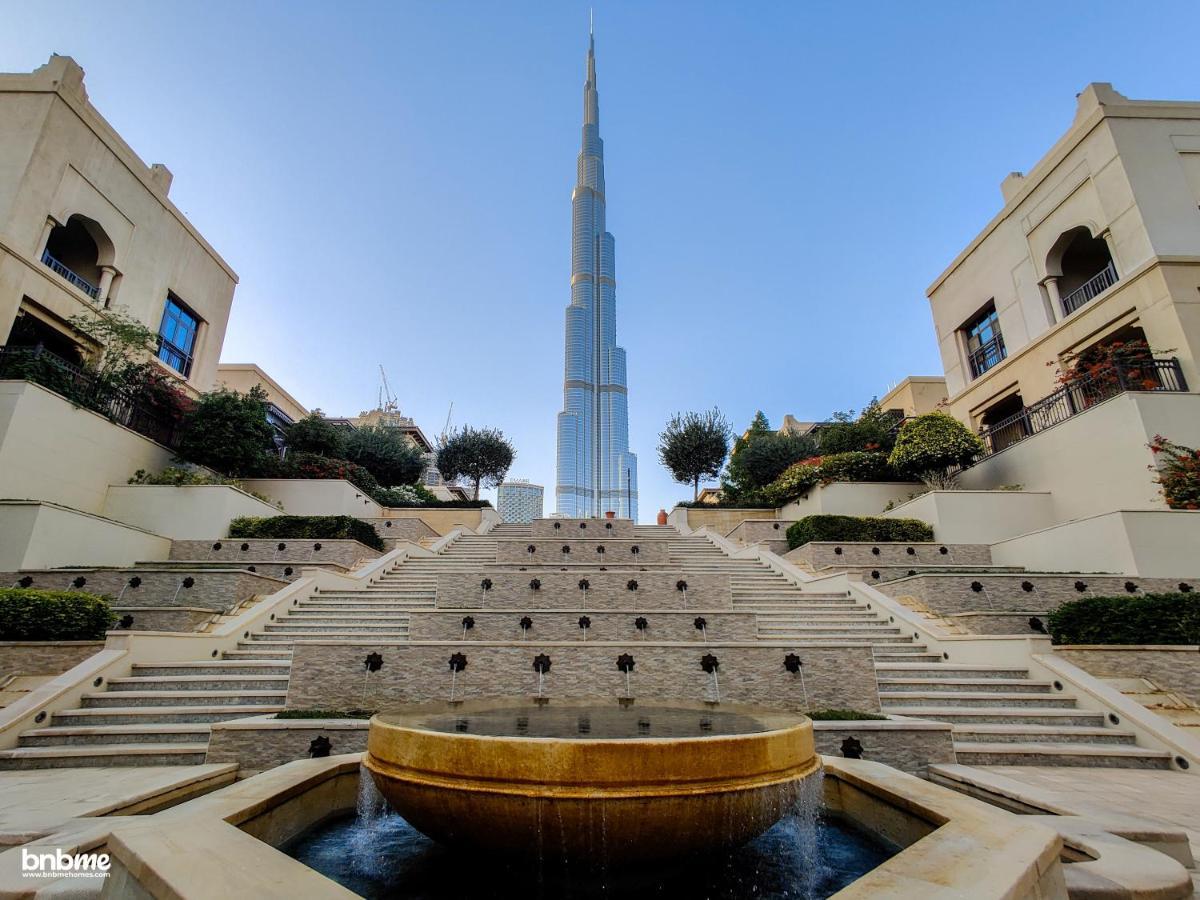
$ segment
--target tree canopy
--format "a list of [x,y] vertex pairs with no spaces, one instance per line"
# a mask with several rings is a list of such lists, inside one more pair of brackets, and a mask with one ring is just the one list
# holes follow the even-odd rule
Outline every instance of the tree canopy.
[[397,428],[385,426],[361,426],[350,432],[345,439],[345,457],[368,470],[385,487],[412,485],[419,479],[425,468],[425,462],[421,451]]
[[515,457],[515,450],[499,429],[477,428],[467,426],[446,436],[439,447],[437,455],[437,469],[448,482],[463,477],[474,484],[474,499],[478,501],[480,486],[489,487],[499,484],[507,473]]
[[659,437],[658,450],[659,460],[677,482],[693,485],[694,500],[698,497],[699,483],[702,478],[714,478],[719,475],[727,455],[732,431],[728,421],[716,407],[709,411],[680,413],[672,417]]
[[286,431],[287,450],[295,452],[306,452],[337,459],[346,458],[346,444],[345,429],[341,429],[333,425],[317,411],[289,426]]
[[178,454],[181,458],[208,467],[227,476],[250,476],[261,470],[274,448],[272,428],[267,421],[266,392],[257,385],[246,394],[222,389],[203,395],[183,418]]

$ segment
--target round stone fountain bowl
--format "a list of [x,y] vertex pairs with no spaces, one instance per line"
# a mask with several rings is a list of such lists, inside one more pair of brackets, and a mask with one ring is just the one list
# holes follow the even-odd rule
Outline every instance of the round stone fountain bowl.
[[531,702],[479,701],[407,708],[403,713],[375,715],[370,724],[365,766],[392,807],[413,826],[438,842],[489,851],[592,864],[674,858],[737,846],[761,834],[796,806],[803,781],[819,772],[821,764],[814,747],[811,722],[803,716],[754,707],[667,701],[632,705],[566,700],[543,705]]

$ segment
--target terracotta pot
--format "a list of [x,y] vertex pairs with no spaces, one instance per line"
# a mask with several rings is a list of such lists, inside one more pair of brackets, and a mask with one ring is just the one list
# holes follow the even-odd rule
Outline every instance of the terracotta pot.
[[665,509],[660,509],[657,515],[657,525],[664,526],[668,524],[668,515]]
[[606,511],[605,516],[608,519],[615,519],[615,511],[611,511]]

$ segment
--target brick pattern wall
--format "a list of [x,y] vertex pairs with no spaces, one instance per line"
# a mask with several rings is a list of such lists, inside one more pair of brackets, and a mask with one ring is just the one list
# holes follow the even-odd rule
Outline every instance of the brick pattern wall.
[[599,520],[595,519],[538,519],[531,524],[531,533],[534,538],[545,539],[549,538],[576,539],[632,540],[634,536],[634,523],[628,519]]
[[[377,534],[386,541],[405,540],[418,543],[423,539],[436,539],[440,534],[419,518],[405,517],[403,518],[363,518],[364,521],[373,526]],[[389,543],[389,550],[395,545]]]
[[1143,647],[1102,647],[1079,648],[1056,647],[1055,652],[1069,662],[1098,677],[1116,676],[1147,678],[1161,688],[1180,694],[1194,705],[1200,705],[1200,647],[1190,646],[1141,648]]
[[39,675],[56,675],[64,672],[103,649],[104,641],[80,642],[0,642],[0,678],[16,674]]
[[127,614],[134,617],[129,630],[139,631],[190,632],[198,630],[213,620],[216,614],[212,609],[182,608],[150,608],[119,606],[113,608],[119,619]]
[[[757,616],[752,613],[736,613],[705,611],[675,612],[634,608],[627,612],[602,612],[586,609],[564,612],[541,610],[470,611],[474,624],[466,633],[466,642],[506,641],[522,641],[521,619],[526,616],[532,620],[532,626],[525,635],[524,641],[584,642],[605,641],[688,642],[703,646],[705,632],[709,641],[754,641],[757,633]],[[463,637],[462,613],[412,611],[409,621],[409,636],[412,641],[456,641]],[[695,620],[700,615],[705,621],[704,634],[695,627]],[[646,618],[647,627],[640,633],[636,626],[635,619]],[[585,615],[590,619],[586,631],[578,625],[580,617]]]
[[[545,538],[541,539],[502,540],[497,542],[497,562],[503,564],[554,566],[570,565],[596,567],[600,565],[630,567],[634,566],[665,565],[669,563],[668,542],[661,540],[590,540]],[[527,551],[530,545],[536,547],[532,555]],[[570,547],[569,553],[562,553],[563,546]],[[603,546],[603,554],[597,550]]]
[[781,545],[786,552],[786,532],[791,522],[776,520],[744,520],[727,533],[727,537],[731,540],[747,544],[759,542],[768,542]]
[[[324,540],[302,539],[254,539],[227,538],[217,541],[177,540],[172,543],[170,560],[235,561],[243,565],[249,563],[278,562],[292,565],[325,562],[335,563],[345,568],[351,568],[361,561],[378,558],[382,553],[356,541],[344,539]],[[278,550],[280,544],[284,544],[285,550]],[[264,571],[260,564],[259,571]]]
[[[617,657],[626,652],[635,658],[629,688],[636,699],[707,701],[716,699],[713,679],[700,665],[705,653],[716,655],[721,700],[796,710],[831,707],[880,710],[871,647],[800,646],[796,648],[736,645],[682,646],[633,641],[617,644],[553,644],[531,640],[518,646],[454,642],[437,645],[302,642],[295,645],[286,707],[304,709],[347,709],[365,704],[367,708],[396,709],[404,704],[449,699],[451,673],[448,662],[452,652],[464,652],[468,666],[456,676],[456,699],[532,696],[538,691],[538,675],[532,665],[537,654],[548,654],[552,665],[544,680],[544,696],[552,698],[617,698],[625,695],[625,676],[617,667]],[[371,675],[364,694],[363,659],[373,651],[383,655],[383,668]],[[791,651],[800,656],[804,678],[786,671],[783,658]]]
[[[1063,574],[1059,575],[1016,574],[1012,575],[963,575],[920,575],[877,585],[877,589],[891,597],[914,596],[935,612],[944,615],[966,612],[1022,612],[1044,615],[1064,602],[1088,596],[1118,596],[1131,595],[1126,589],[1127,582],[1135,586],[1139,594],[1169,592],[1179,590],[1180,579]],[[1192,585],[1200,588],[1200,580]]]
[[[678,574],[624,570],[604,572],[589,570],[584,572],[536,571],[518,572],[444,573],[438,575],[436,603],[442,609],[512,608],[519,609],[618,609],[627,610],[682,609],[683,595],[676,587],[679,580],[687,582],[688,608],[725,609],[732,605],[729,576],[722,574]],[[485,592],[480,588],[484,577],[491,580],[492,588]],[[535,578],[541,582],[541,590],[534,591],[529,584]],[[586,594],[579,587],[579,581],[585,577],[589,584]],[[639,585],[636,591],[628,590],[627,583],[635,579]]]
[[[86,581],[78,590],[109,596],[115,600],[126,587],[119,605],[147,607],[194,607],[220,612],[256,595],[270,595],[286,585],[286,581],[240,570],[130,569],[72,569],[68,570],[44,570],[0,573],[0,584],[11,585],[24,576],[33,578],[31,588],[51,590],[70,590],[74,579],[82,577]],[[189,576],[195,580],[191,588],[181,587],[181,581]],[[137,588],[127,587],[130,579],[136,576],[142,580]]]
[[862,759],[888,765],[914,775],[923,776],[928,766],[935,764],[954,764],[956,760],[950,728],[932,730],[922,727],[894,728],[895,722],[862,721],[828,721],[814,723],[814,743],[819,754],[842,758],[842,743],[848,738],[854,737],[863,747]]
[[835,542],[810,542],[788,553],[787,558],[796,563],[802,563],[815,570],[827,567],[864,566],[871,568],[894,566],[906,569],[918,564],[935,565],[989,565],[991,561],[990,546],[983,544],[898,543]]

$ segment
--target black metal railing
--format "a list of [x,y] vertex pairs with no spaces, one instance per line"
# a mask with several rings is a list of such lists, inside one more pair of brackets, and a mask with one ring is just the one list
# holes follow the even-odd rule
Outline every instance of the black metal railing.
[[977,378],[985,372],[999,363],[1007,356],[1002,334],[997,332],[992,338],[969,353],[968,358],[973,379]]
[[1079,287],[1061,298],[1064,315],[1068,315],[1086,304],[1118,281],[1118,277],[1113,263],[1111,260],[1102,270]]
[[176,419],[150,408],[136,396],[107,384],[93,373],[42,347],[20,347],[0,346],[0,379],[18,379],[31,381],[59,394],[74,404],[91,410],[150,439],[174,449],[178,446],[178,423]]
[[48,250],[43,252],[42,261],[57,274],[92,298],[97,300],[99,293],[99,288],[81,277],[63,263],[56,258]]
[[981,459],[1061,422],[1119,394],[1130,391],[1171,392],[1187,392],[1188,386],[1177,358],[1147,359],[1141,362],[1127,362],[1110,366],[1073,381],[1039,401],[981,430],[980,435],[987,449],[980,455]]

